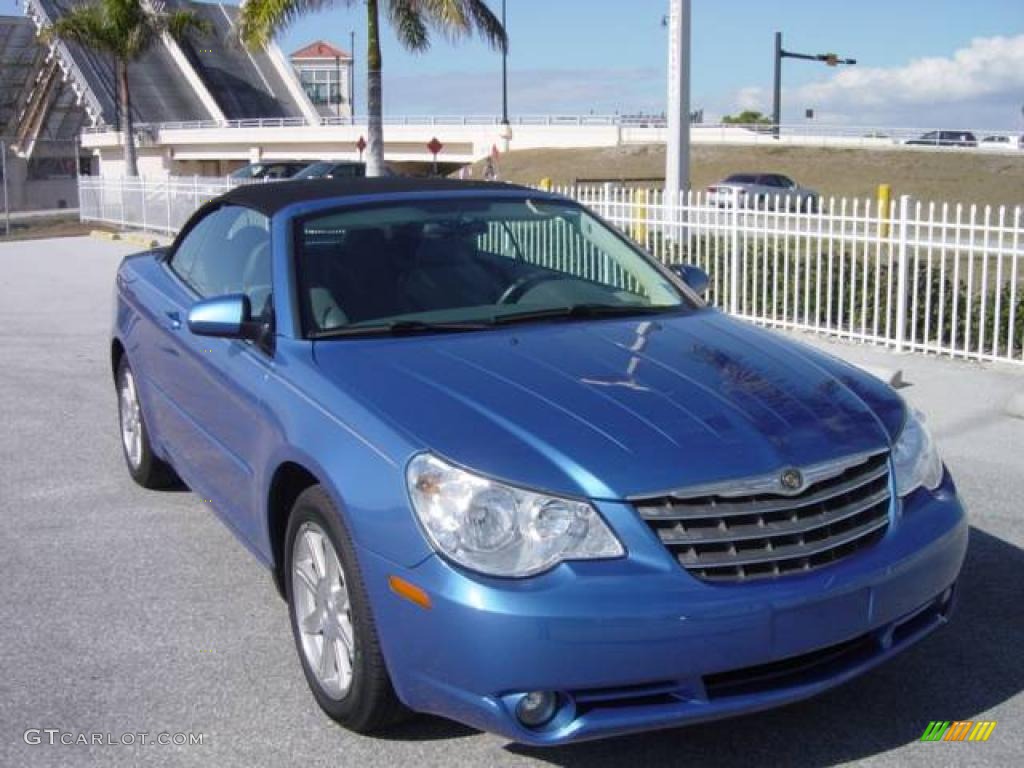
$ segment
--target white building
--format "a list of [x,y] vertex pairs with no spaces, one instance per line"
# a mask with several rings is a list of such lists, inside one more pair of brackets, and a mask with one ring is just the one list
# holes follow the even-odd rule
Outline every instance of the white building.
[[322,40],[318,40],[292,53],[289,58],[308,97],[322,116],[352,117],[353,63],[351,54]]

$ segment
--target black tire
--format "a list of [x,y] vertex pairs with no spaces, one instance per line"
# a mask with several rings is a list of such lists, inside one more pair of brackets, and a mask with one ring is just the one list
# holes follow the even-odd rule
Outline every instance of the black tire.
[[[380,646],[369,599],[349,534],[329,494],[319,484],[302,491],[294,504],[289,518],[285,541],[283,581],[286,589],[293,638],[306,680],[318,704],[327,715],[347,729],[364,734],[377,732],[395,724],[410,715],[395,694]],[[349,614],[354,640],[351,683],[342,698],[333,698],[320,683],[311,667],[304,650],[294,592],[293,563],[296,536],[309,522],[323,531],[332,545],[340,563],[349,599]]]
[[[154,454],[149,438],[149,434],[139,400],[134,376],[126,356],[122,356],[118,366],[116,381],[116,390],[118,401],[118,417],[122,451],[129,474],[136,483],[147,489],[161,489],[180,485],[180,480],[172,467]],[[138,434],[139,446],[137,460],[133,461],[125,436],[125,386],[131,386],[137,406]]]

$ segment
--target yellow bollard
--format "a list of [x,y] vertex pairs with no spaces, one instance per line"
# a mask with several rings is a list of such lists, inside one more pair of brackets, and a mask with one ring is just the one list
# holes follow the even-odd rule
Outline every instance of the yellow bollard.
[[646,248],[647,246],[647,204],[648,194],[646,189],[633,189],[633,195],[634,215],[633,238],[636,242]]
[[891,208],[890,203],[892,191],[890,184],[879,184],[877,191],[877,199],[879,226],[879,237],[884,238],[888,237],[890,233],[890,214]]
[[539,188],[544,191],[549,192],[552,190],[553,183],[551,177],[545,177],[539,180]]

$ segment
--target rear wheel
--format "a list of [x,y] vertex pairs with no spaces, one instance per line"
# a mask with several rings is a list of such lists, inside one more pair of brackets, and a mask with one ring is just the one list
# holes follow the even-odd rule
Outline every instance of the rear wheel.
[[293,635],[306,679],[320,707],[333,719],[351,730],[362,733],[378,731],[398,721],[407,713],[394,692],[379,643],[367,593],[359,570],[351,540],[331,499],[321,486],[312,486],[299,495],[289,519],[285,548],[285,580]]
[[145,420],[143,416],[134,374],[126,358],[122,356],[116,376],[118,401],[119,423],[123,453],[130,475],[135,482],[146,488],[153,489],[166,488],[180,482],[172,468],[153,453]]

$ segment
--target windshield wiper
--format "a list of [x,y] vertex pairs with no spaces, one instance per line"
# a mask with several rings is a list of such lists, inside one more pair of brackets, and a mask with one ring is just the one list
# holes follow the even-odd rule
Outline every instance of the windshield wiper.
[[676,310],[678,306],[617,305],[590,303],[583,303],[564,306],[554,307],[494,316],[493,320],[494,324],[506,324],[539,320],[563,318],[589,318],[660,314]]
[[397,320],[388,322],[363,325],[350,325],[337,328],[314,332],[310,337],[317,339],[351,336],[400,335],[423,333],[456,332],[476,331],[494,327],[488,322],[448,322],[438,323],[414,320]]

